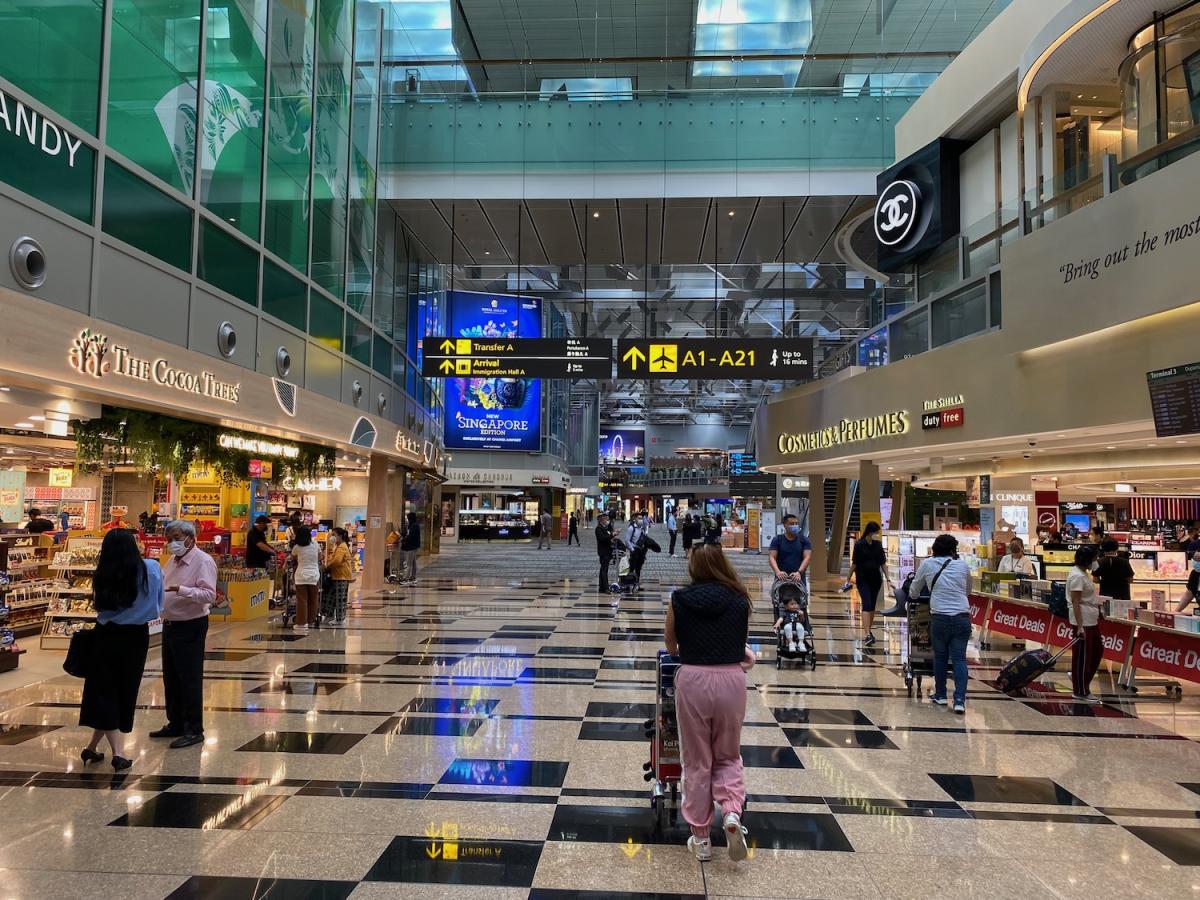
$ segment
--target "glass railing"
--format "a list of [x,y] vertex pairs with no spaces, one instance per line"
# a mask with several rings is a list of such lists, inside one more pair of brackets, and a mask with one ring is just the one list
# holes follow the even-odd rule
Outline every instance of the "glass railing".
[[892,91],[846,96],[841,89],[817,89],[644,92],[627,99],[542,99],[538,93],[444,94],[408,94],[384,98],[380,162],[385,171],[419,173],[550,172],[590,168],[596,171],[749,169],[754,171],[851,168],[880,169],[894,161],[894,124],[909,109],[921,91]]

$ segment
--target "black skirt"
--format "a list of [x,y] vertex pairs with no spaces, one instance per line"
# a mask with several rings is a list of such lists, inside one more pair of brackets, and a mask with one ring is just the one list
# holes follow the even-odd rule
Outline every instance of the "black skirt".
[[90,665],[91,673],[85,678],[79,718],[79,725],[103,731],[117,730],[129,734],[133,729],[135,710],[149,645],[148,625],[121,625],[112,623],[96,625],[95,655]]

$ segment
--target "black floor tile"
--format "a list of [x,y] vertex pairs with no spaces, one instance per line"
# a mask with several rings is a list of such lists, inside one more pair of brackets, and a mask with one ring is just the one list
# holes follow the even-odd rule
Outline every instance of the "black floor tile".
[[898,746],[891,741],[882,731],[876,730],[839,729],[829,728],[785,728],[784,730],[793,746],[802,747],[848,749],[899,750]]
[[1035,777],[945,774],[930,773],[929,777],[957,802],[971,802],[1069,805],[1074,806],[1087,806],[1084,802],[1049,778]]
[[581,724],[578,740],[630,741],[641,742],[648,742],[643,724],[639,722],[609,721],[586,721]]
[[293,674],[301,673],[306,674],[366,674],[378,667],[378,663],[363,664],[353,663],[333,663],[313,662],[293,670]]
[[293,879],[246,878],[211,876],[193,876],[168,896],[166,900],[346,900],[357,886],[358,882],[320,881]]
[[868,726],[875,725],[867,716],[857,709],[835,709],[819,708],[807,709],[785,708],[773,708],[771,711],[778,722],[785,724]]
[[483,637],[474,638],[454,637],[431,636],[419,642],[424,645],[435,645],[458,646],[466,647],[480,644],[487,638]]
[[304,640],[309,636],[306,634],[300,634],[280,632],[281,633],[258,633],[243,639],[248,642],[294,642]]
[[618,659],[606,658],[601,661],[600,669],[635,671],[656,671],[656,661],[653,659]]
[[1063,699],[1048,699],[1039,697],[1035,699],[1021,698],[1024,704],[1044,715],[1054,717],[1109,718],[1137,718],[1111,706],[1096,705],[1072,702],[1069,698]]
[[405,715],[390,718],[377,727],[373,733],[377,735],[419,735],[449,737],[473,737],[485,723],[485,719],[441,716],[427,716]]
[[663,643],[663,637],[662,633],[654,634],[628,633],[610,635],[609,640],[615,642],[654,642]]
[[624,703],[595,701],[588,704],[585,715],[589,718],[622,718],[637,719],[642,721],[653,718],[656,714],[655,704],[649,703]]
[[437,654],[426,655],[406,654],[399,654],[383,662],[382,665],[412,666],[437,666],[448,667],[457,664],[464,657],[458,656],[449,656]]
[[1099,815],[1029,811],[981,810],[965,810],[971,818],[983,821],[1016,821],[1042,823],[1060,823],[1110,825],[1114,824],[1108,817]]
[[459,620],[455,617],[446,617],[434,615],[428,616],[421,615],[414,617],[406,618],[402,620],[401,624],[450,624]]
[[456,884],[478,886],[531,887],[543,844],[533,841],[485,840],[467,840],[457,841],[411,837],[395,837],[363,880],[373,882]]
[[534,787],[561,787],[570,763],[555,761],[466,759],[454,759],[440,780],[440,784],[482,785]]
[[[674,826],[658,822],[653,810],[646,806],[560,805],[556,809],[547,840],[603,843],[682,844],[690,830],[680,817]],[[850,851],[854,849],[831,813],[793,813],[757,812],[749,810],[745,822],[750,830],[749,846],[760,849]]]
[[262,655],[263,651],[212,650],[208,650],[204,655],[204,659],[208,661],[232,661],[239,662],[253,657]]
[[0,724],[0,746],[8,746],[20,744],[43,734],[57,730],[62,726],[53,725],[5,724]]
[[344,754],[358,744],[365,735],[360,734],[286,731],[275,731],[266,733],[237,748],[238,751],[288,753],[306,753],[336,755]]
[[109,824],[113,826],[140,827],[245,830],[249,829],[289,798],[285,796],[262,795],[248,799],[244,793],[179,793],[171,792],[158,794]]
[[786,768],[795,769],[804,768],[793,747],[750,745],[745,745],[740,748],[744,766],[759,768]]
[[602,657],[605,651],[604,647],[567,646],[561,645],[553,645],[551,646],[544,646],[538,650],[538,656],[562,656],[585,657]]
[[1177,864],[1183,866],[1193,866],[1200,865],[1200,828],[1182,828],[1155,826],[1126,826],[1128,831]]
[[425,784],[370,782],[352,782],[314,781],[309,782],[297,792],[297,796],[309,796],[384,799],[425,799],[433,786]]
[[531,667],[526,668],[518,677],[519,680],[555,679],[589,681],[594,680],[596,673],[596,669],[584,668],[550,667]]
[[487,717],[501,701],[494,699],[463,699],[422,697],[410,701],[399,709],[397,713],[416,713],[454,715],[468,715],[478,717]]
[[305,695],[311,696],[332,694],[348,685],[344,683],[318,682],[312,681],[292,681],[288,680],[261,685],[246,692],[248,693],[261,694]]

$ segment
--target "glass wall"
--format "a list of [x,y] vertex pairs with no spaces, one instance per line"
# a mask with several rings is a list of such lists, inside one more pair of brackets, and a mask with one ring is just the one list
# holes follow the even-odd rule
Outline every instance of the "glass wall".
[[[22,131],[0,128],[0,181],[88,224],[99,224],[104,234],[188,275],[392,381],[411,395],[386,414],[440,440],[441,387],[415,376],[422,338],[441,326],[440,275],[402,236],[390,206],[377,203],[376,179],[380,153],[381,32],[388,4],[363,0],[0,0],[0,112],[21,124]],[[22,133],[26,123],[40,140],[31,143]],[[94,209],[97,185],[103,188],[102,208]],[[410,337],[409,321],[421,324]]]

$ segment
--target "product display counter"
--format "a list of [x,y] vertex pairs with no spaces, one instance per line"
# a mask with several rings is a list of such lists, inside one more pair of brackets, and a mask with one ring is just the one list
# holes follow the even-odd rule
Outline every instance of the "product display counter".
[[980,537],[979,531],[952,530],[948,531],[884,531],[882,537],[892,589],[899,587],[908,575],[912,573],[926,557],[931,555],[933,542],[940,534],[951,534],[958,542],[958,550],[960,557],[967,561],[973,572],[977,572],[981,564],[975,556]]
[[458,513],[458,542],[530,541],[533,535],[533,525],[525,518],[523,513],[494,510],[463,510]]

